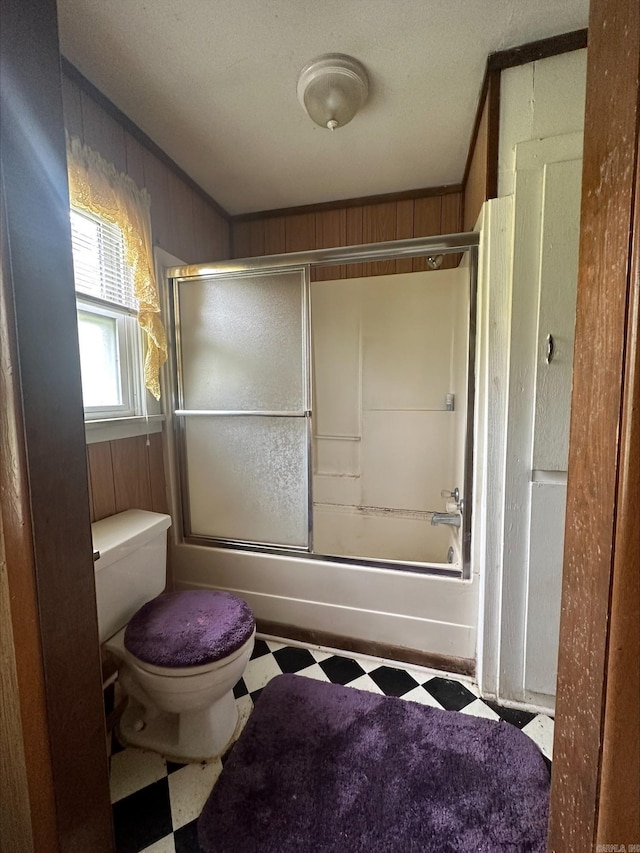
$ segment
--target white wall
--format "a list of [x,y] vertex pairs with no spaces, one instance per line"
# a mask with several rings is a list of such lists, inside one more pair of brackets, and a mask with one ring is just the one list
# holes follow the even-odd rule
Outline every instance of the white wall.
[[584,107],[586,88],[586,48],[505,70],[501,73],[500,96],[500,127],[498,189],[499,197],[513,194],[515,179],[515,146],[520,142],[560,135],[584,130]]
[[[446,509],[440,491],[463,487],[469,304],[469,269],[456,269],[318,282],[311,287],[314,382],[314,549],[316,553],[398,560],[416,563],[445,563],[452,539],[450,526],[431,526],[429,512]],[[455,395],[455,410],[446,411],[446,396]]]
[[[483,529],[483,573],[479,654],[482,691],[504,700],[552,708],[561,576],[564,487],[557,462],[538,463],[538,459],[559,455],[551,450],[567,444],[563,424],[568,417],[572,330],[567,308],[571,306],[577,238],[576,181],[580,176],[580,133],[583,128],[587,52],[583,50],[510,69],[502,74],[499,176],[499,200],[485,204],[485,226],[502,203],[510,202],[509,246],[502,246],[502,271],[488,285],[502,303],[503,316],[496,316],[485,331],[497,371],[493,378],[502,400],[503,424],[488,437],[487,469],[495,484],[486,493],[496,495],[499,504],[488,508]],[[544,363],[546,333],[556,336],[557,356],[553,366]],[[484,234],[483,245],[495,245],[497,234]],[[560,181],[569,181],[568,188],[560,188]],[[533,470],[542,466],[550,471]]]
[[502,594],[504,550],[505,481],[509,371],[513,250],[513,196],[488,201],[484,204],[476,226],[481,236],[479,256],[474,458],[473,560],[474,570],[480,574],[477,670],[476,677],[485,695],[498,696],[498,672],[502,625]]

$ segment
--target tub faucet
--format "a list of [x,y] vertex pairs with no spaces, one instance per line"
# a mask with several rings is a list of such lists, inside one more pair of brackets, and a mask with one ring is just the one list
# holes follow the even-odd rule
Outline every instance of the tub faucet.
[[433,512],[431,520],[431,525],[448,525],[454,527],[459,528],[461,524],[461,517],[460,513],[438,512]]

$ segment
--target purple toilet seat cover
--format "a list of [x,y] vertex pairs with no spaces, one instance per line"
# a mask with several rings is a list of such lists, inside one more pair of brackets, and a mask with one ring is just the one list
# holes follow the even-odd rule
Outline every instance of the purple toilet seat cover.
[[162,594],[140,608],[127,625],[124,638],[125,648],[137,658],[150,664],[162,667],[187,667],[204,665],[225,658],[241,647],[251,636],[255,627],[253,614],[248,604],[240,598],[228,592],[205,590],[190,590]]

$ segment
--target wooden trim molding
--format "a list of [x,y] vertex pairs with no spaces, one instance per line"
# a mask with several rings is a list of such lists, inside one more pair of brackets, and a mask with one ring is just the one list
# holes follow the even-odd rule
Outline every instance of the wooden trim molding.
[[[502,70],[580,49],[586,48],[588,30],[584,29],[529,43],[489,55],[481,87],[462,183],[464,198],[464,229],[469,230],[474,226],[483,201],[497,197],[498,187],[499,135],[500,111],[500,87]],[[482,190],[485,198],[479,199]],[[478,162],[478,156],[482,157],[482,162]]]
[[451,673],[473,677],[476,669],[475,660],[431,653],[375,641],[369,641],[281,623],[257,619],[257,631],[265,635],[333,648],[349,652],[412,664]]
[[449,194],[460,193],[462,188],[461,184],[445,185],[356,198],[352,198],[286,208],[268,210],[236,215],[231,218],[233,224],[278,217],[308,214],[312,214],[373,205],[399,202],[445,195]]
[[640,198],[638,192],[640,101],[640,7],[637,0],[592,0],[590,9],[581,224],[560,639],[549,842],[551,853],[621,848],[640,843],[640,799],[638,627],[638,577],[640,570],[638,511],[640,400],[638,394],[638,294]]
[[493,53],[487,59],[487,71],[499,71],[509,68],[515,67],[542,59],[586,48],[588,39],[588,29],[583,29],[569,32],[552,37],[524,44],[520,46]]
[[60,57],[62,73],[88,95],[108,114],[132,136],[205,201],[221,216],[227,221],[231,220],[230,214],[192,178],[156,143],[89,80],[65,57]]
[[[85,454],[84,430],[69,217],[69,205],[55,0],[0,0],[2,27],[0,33],[0,165],[2,193],[2,372],[4,391],[0,407],[2,522],[14,650],[34,853],[112,853],[113,835],[109,790]],[[29,850],[28,842],[12,849]]]
[[486,167],[485,190],[487,199],[497,198],[498,192],[499,135],[500,125],[500,98],[501,76],[500,72],[495,70],[487,70],[488,82],[487,102],[488,106],[487,121],[487,154]]
[[624,838],[640,842],[640,722],[639,718],[640,690],[640,527],[637,520],[640,502],[640,310],[640,138],[639,134],[637,159],[631,290],[628,308],[627,337],[624,372],[625,382],[621,419],[620,471],[617,492],[617,511],[607,666],[599,813],[596,841],[603,847],[613,839]]
[[[2,643],[2,677],[0,743],[3,805],[0,809],[0,842],[7,841],[6,850],[56,850],[56,817],[46,703],[30,514],[28,500],[26,463],[20,403],[14,318],[15,313],[12,293],[6,216],[2,215],[0,246],[0,395],[0,482],[0,563],[3,613],[0,628]],[[32,809],[36,811],[38,819],[32,822]],[[0,160],[0,180],[3,165]]]
[[[7,852],[20,850],[31,851],[34,847],[30,808],[29,777],[23,731],[22,715],[20,704],[20,692],[17,678],[18,670],[10,604],[11,592],[9,588],[2,522],[2,516],[0,512],[0,757],[0,790],[2,797],[2,807],[0,811],[0,849]],[[45,813],[50,817],[53,813],[52,796]],[[45,769],[48,765],[46,753],[40,755]],[[52,786],[48,785],[48,791],[52,794]],[[54,833],[50,833],[49,837],[55,837]]]

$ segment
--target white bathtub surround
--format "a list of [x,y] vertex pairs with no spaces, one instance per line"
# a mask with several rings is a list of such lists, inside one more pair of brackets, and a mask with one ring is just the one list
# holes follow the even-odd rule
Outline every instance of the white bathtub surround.
[[308,559],[181,544],[173,549],[172,556],[176,587],[182,589],[208,587],[231,591],[248,601],[258,619],[282,624],[301,625],[308,629],[414,649],[426,650],[433,654],[470,659],[475,657],[478,582],[388,569],[383,569]]
[[469,303],[469,268],[465,264],[455,269],[315,282],[311,286],[314,436],[313,492],[314,551],[321,554],[445,564],[452,539],[460,539],[456,528],[430,525],[430,512],[446,510],[441,490],[463,489],[466,428]]

